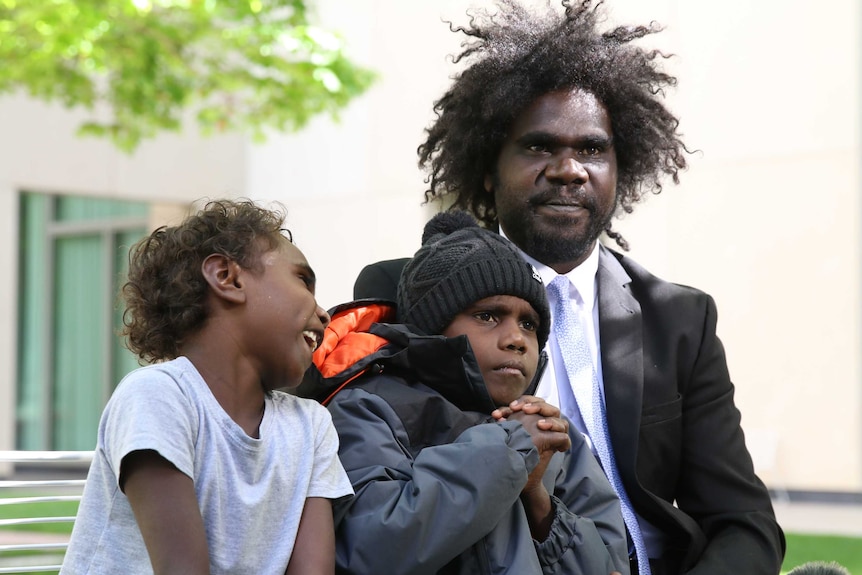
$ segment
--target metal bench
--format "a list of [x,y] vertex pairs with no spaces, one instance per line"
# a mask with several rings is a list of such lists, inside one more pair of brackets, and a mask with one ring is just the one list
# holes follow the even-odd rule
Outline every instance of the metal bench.
[[[84,477],[93,457],[93,451],[0,451],[0,473],[7,469],[16,471],[13,478],[0,480],[0,574],[17,573],[47,573],[59,571],[75,518],[74,514],[56,515],[56,504],[62,502],[75,502],[74,510],[80,500],[85,480],[64,478],[71,470],[75,476]],[[45,532],[32,527],[41,524],[65,524],[67,528]],[[26,468],[26,473],[18,472]]]

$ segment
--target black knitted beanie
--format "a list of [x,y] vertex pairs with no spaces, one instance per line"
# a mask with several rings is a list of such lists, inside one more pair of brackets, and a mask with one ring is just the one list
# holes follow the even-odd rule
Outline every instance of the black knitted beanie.
[[421,247],[403,269],[398,286],[397,305],[399,322],[412,324],[429,335],[440,334],[458,314],[477,301],[491,296],[508,295],[519,297],[530,303],[541,319],[537,334],[540,351],[545,346],[550,330],[550,312],[544,284],[533,266],[524,260],[513,244],[498,234],[479,227],[474,217],[462,210],[436,214],[425,226]]

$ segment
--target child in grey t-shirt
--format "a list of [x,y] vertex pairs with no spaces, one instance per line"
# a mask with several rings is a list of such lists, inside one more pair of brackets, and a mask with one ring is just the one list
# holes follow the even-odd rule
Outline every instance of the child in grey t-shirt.
[[332,573],[335,568],[331,500],[353,493],[337,455],[338,443],[328,412],[316,403],[277,390],[298,385],[330,319],[314,300],[314,274],[303,255],[282,232],[283,215],[245,202],[217,201],[177,226],[158,229],[132,249],[128,284],[124,285],[126,333],[130,349],[154,364],[131,372],[120,384],[102,414],[95,454],[61,574],[166,572],[232,574]]

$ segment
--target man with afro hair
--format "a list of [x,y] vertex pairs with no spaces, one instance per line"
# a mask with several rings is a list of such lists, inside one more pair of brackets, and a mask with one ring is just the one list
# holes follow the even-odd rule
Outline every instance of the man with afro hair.
[[[664,106],[662,95],[677,80],[661,69],[662,52],[645,49],[638,41],[661,30],[657,24],[603,29],[602,2],[568,0],[560,8],[528,9],[511,0],[498,0],[496,9],[471,13],[468,24],[451,28],[467,36],[455,61],[466,65],[434,107],[437,116],[418,151],[421,166],[428,171],[426,201],[447,199],[447,205],[466,210],[516,244],[524,258],[536,268],[548,288],[553,327],[546,349],[551,359],[536,394],[556,406],[586,435],[619,497],[631,541],[629,549],[632,573],[717,575],[731,573],[774,575],[779,572],[785,548],[784,536],[775,519],[768,491],[757,477],[745,442],[722,344],[716,335],[717,310],[712,298],[701,291],[661,280],[627,257],[597,242],[603,232],[625,251],[629,247],[610,222],[619,211],[628,213],[648,193],[659,193],[666,177],[675,182],[687,165],[677,117]],[[356,282],[366,290],[365,278],[380,277],[380,263],[367,266]]]

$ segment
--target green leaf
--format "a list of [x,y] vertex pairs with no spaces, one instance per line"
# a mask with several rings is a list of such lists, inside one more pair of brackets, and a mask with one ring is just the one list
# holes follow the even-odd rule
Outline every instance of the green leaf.
[[337,120],[338,112],[373,83],[376,74],[351,62],[338,35],[317,26],[309,20],[307,2],[299,0],[0,0],[0,92],[24,91],[35,98],[73,108],[92,109],[105,104],[113,117],[103,122],[91,117],[77,131],[81,136],[106,137],[124,151],[132,152],[142,141],[164,131],[180,131],[185,110],[194,111],[203,134],[238,130],[260,139],[267,130],[298,131],[316,114],[327,114]]

